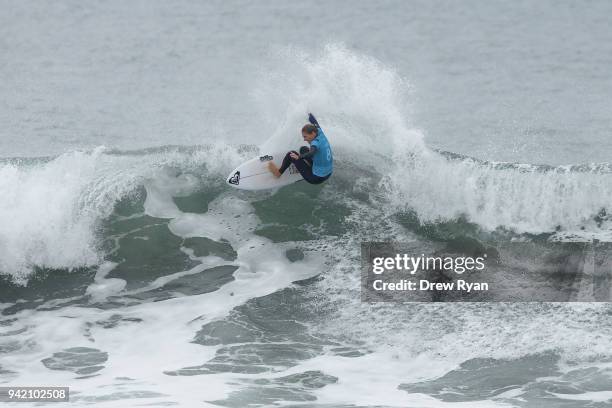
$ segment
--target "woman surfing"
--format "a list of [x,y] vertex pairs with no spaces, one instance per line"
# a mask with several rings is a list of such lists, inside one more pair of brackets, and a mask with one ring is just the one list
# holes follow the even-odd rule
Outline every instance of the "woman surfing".
[[333,170],[333,156],[330,144],[314,116],[309,112],[309,123],[303,126],[301,131],[303,139],[309,144],[309,148],[305,146],[300,149],[300,153],[293,151],[288,152],[285,156],[279,169],[273,162],[268,162],[268,169],[279,179],[291,164],[293,164],[305,180],[311,184],[320,184],[327,180],[331,175]]

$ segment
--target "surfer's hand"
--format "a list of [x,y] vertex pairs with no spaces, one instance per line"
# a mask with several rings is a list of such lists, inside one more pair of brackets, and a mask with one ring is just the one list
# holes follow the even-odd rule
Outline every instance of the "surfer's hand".
[[293,152],[292,153],[291,151],[290,156],[293,160],[297,160],[299,159],[299,155]]
[[320,127],[316,119],[312,113],[309,113],[308,115],[308,119],[310,123],[314,125],[318,128]]

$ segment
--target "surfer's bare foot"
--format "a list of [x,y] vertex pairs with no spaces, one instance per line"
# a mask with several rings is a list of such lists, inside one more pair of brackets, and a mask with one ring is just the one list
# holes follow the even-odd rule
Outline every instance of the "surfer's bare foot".
[[273,162],[269,162],[268,164],[268,168],[273,175],[278,178],[282,177],[281,176],[281,174],[278,168]]

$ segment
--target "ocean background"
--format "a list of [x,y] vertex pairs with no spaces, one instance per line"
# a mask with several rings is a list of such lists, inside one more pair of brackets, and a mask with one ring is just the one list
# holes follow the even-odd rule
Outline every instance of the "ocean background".
[[[612,74],[612,3],[604,1],[425,1],[335,2],[159,1],[1,1],[0,24],[0,386],[69,385],[71,406],[130,407],[134,406],[447,407],[612,407],[612,307],[605,303],[449,303],[369,304],[360,302],[360,242],[393,240],[412,244],[417,253],[456,244],[466,248],[494,247],[516,241],[532,245],[535,253],[553,241],[612,241]],[[272,192],[242,192],[224,185],[225,178],[239,163],[271,148],[298,146],[307,112],[314,112],[328,136],[336,157],[334,176],[320,187],[300,183]],[[530,270],[524,259],[514,265],[512,271]],[[551,272],[553,283],[564,277]]]

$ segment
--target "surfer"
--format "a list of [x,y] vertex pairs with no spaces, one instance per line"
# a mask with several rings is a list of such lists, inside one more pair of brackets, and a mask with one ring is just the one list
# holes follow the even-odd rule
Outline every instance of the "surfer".
[[296,151],[291,151],[286,154],[279,169],[273,162],[268,162],[268,168],[277,178],[281,176],[288,167],[293,164],[308,183],[313,184],[319,184],[324,182],[331,176],[333,168],[333,157],[330,145],[325,135],[312,114],[309,114],[309,123],[302,127],[302,134],[303,140],[309,143],[310,147],[303,146],[300,150],[300,154]]

